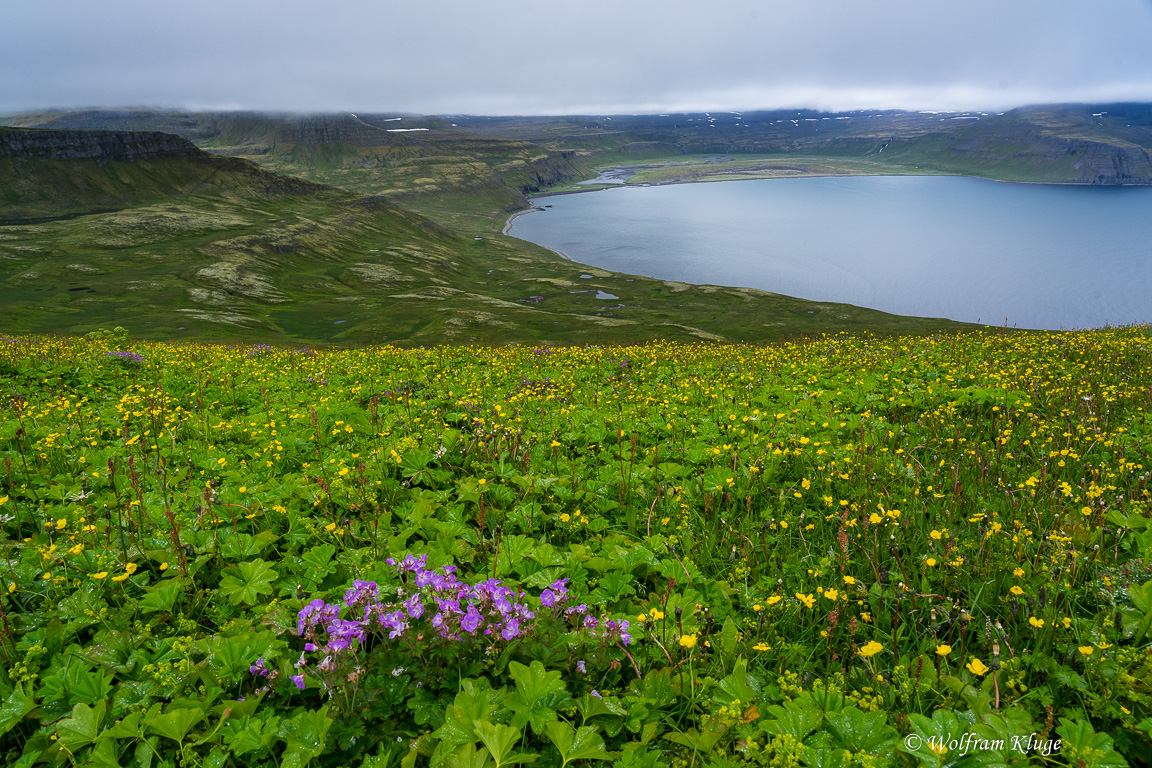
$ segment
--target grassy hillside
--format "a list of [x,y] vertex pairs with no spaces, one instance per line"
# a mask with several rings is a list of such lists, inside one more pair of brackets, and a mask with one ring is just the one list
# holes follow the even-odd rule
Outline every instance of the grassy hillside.
[[0,344],[0,524],[4,560],[0,622],[0,759],[6,765],[212,765],[218,768],[484,766],[536,760],[539,766],[846,766],[1033,765],[1147,766],[1152,742],[1152,480],[1152,347],[1147,333],[950,334],[918,339],[829,338],[806,344],[468,347],[328,351],[26,338]]
[[[754,290],[693,286],[621,275],[576,265],[544,249],[498,235],[459,234],[385,201],[270,173],[238,158],[213,157],[195,149],[178,154],[147,154],[129,159],[21,157],[0,166],[0,186],[20,193],[14,205],[0,205],[0,222],[56,212],[54,220],[0,226],[0,292],[4,331],[79,333],[118,326],[153,339],[230,339],[344,343],[389,342],[423,344],[450,341],[582,343],[672,337],[751,340],[860,328],[895,334],[959,327],[952,322],[915,320],[837,304],[809,302]],[[92,135],[76,131],[54,133],[65,153],[82,153]],[[621,297],[609,302],[596,298],[598,290]]]

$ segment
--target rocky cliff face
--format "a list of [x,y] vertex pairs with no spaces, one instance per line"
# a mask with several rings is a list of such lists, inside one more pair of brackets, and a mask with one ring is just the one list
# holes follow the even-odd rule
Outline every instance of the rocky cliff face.
[[1147,150],[1137,146],[1119,146],[1086,141],[1073,141],[1065,152],[1079,176],[1078,180],[1082,183],[1105,185],[1132,184],[1152,185],[1152,158]]
[[101,130],[52,130],[0,128],[0,158],[16,158],[29,157],[58,160],[130,161],[171,157],[194,157],[204,154],[190,142],[178,136],[157,132],[125,132]]

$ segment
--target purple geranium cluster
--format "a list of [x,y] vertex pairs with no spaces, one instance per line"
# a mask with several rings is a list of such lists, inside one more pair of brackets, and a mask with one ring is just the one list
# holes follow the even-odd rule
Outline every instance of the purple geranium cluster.
[[[601,620],[591,614],[587,605],[569,605],[568,578],[558,579],[546,587],[538,597],[543,617],[529,605],[529,596],[493,578],[470,585],[459,580],[456,566],[428,567],[426,555],[408,555],[400,561],[390,558],[384,561],[395,570],[400,584],[383,595],[376,582],[356,579],[339,602],[329,603],[318,597],[298,611],[297,634],[304,642],[304,649],[294,667],[298,673],[289,677],[297,688],[304,689],[305,674],[309,671],[309,653],[319,660],[311,670],[323,681],[334,682],[337,678],[356,679],[363,673],[356,651],[368,643],[370,636],[390,640],[404,639],[425,645],[432,639],[446,644],[481,639],[491,646],[536,633],[538,618],[561,617],[571,629],[609,645],[626,646],[632,642],[628,620]],[[260,658],[252,668],[252,675],[270,679],[275,676]]]
[[[335,671],[347,652],[366,643],[370,634],[392,639],[407,638],[423,640],[432,635],[449,642],[485,637],[490,643],[507,642],[532,632],[537,615],[528,602],[527,594],[504,586],[499,579],[489,579],[472,585],[459,581],[456,567],[449,565],[433,569],[427,568],[427,555],[409,556],[398,562],[392,558],[385,560],[399,575],[400,584],[393,594],[383,597],[376,582],[356,579],[340,603],[328,603],[317,597],[298,612],[297,634],[305,641],[304,652],[295,666],[299,674],[290,678],[301,689],[307,653],[315,653],[322,658],[314,670],[323,676]],[[541,606],[559,612],[569,598],[566,578],[555,581],[544,590],[540,598]],[[263,674],[262,659],[253,669],[253,674]],[[587,612],[586,606],[579,606],[581,615]]]
[[246,355],[247,358],[252,358],[260,356],[266,353],[270,353],[275,351],[272,346],[265,344],[256,344],[251,347]]
[[114,350],[106,353],[106,357],[116,359],[123,362],[141,365],[144,363],[144,357],[138,353],[129,351]]

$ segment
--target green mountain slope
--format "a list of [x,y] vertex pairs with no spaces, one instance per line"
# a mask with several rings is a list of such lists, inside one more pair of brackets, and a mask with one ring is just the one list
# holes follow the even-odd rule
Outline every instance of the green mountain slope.
[[[343,343],[395,341],[403,343],[532,341],[564,343],[679,337],[754,340],[804,333],[866,329],[884,332],[917,332],[956,327],[956,323],[905,318],[843,305],[810,302],[753,290],[684,285],[617,274],[573,264],[544,249],[507,237],[459,235],[383,199],[276,175],[240,159],[218,157],[160,140],[117,157],[100,152],[107,135],[76,130],[55,132],[7,130],[8,164],[0,164],[0,189],[23,189],[15,203],[0,202],[0,222],[55,210],[58,217],[33,223],[0,225],[0,301],[3,331],[80,333],[119,325],[147,338],[208,338]],[[51,151],[29,146],[33,139],[54,145]],[[598,290],[621,297],[610,301],[596,298]],[[53,209],[52,194],[65,202]]]

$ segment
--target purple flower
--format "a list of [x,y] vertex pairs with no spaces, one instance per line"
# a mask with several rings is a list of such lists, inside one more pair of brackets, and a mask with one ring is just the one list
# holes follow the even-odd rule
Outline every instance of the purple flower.
[[264,659],[261,656],[254,665],[250,666],[250,674],[254,676],[258,675],[261,676],[268,676],[269,672]]
[[326,604],[323,599],[316,598],[298,612],[298,635],[302,636],[316,626],[325,624],[335,619],[339,614],[339,606]]
[[484,619],[474,605],[469,604],[468,609],[461,621],[461,628],[470,633],[474,633],[479,627]]
[[305,686],[303,673],[298,675],[292,676],[289,678],[295,685],[299,690],[304,690]]
[[317,646],[311,642],[307,642],[304,647],[305,651],[311,652],[316,650]]
[[599,699],[603,699],[603,697],[597,690],[593,689],[589,694]]
[[348,606],[354,608],[368,603],[369,600],[379,601],[379,593],[378,588],[375,582],[360,580],[355,580],[352,588],[346,591],[344,598],[344,603]]
[[518,635],[519,631],[519,621],[514,618],[507,622],[501,632],[501,636],[507,641],[510,641]]
[[577,672],[582,674],[586,673],[586,664],[584,660],[579,660],[576,665]]
[[423,614],[425,609],[419,594],[414,594],[405,604],[405,608],[410,618],[415,619],[419,619]]
[[386,614],[381,615],[378,619],[379,624],[384,628],[389,630],[389,638],[394,639],[403,633],[407,626],[403,612],[397,610]]

